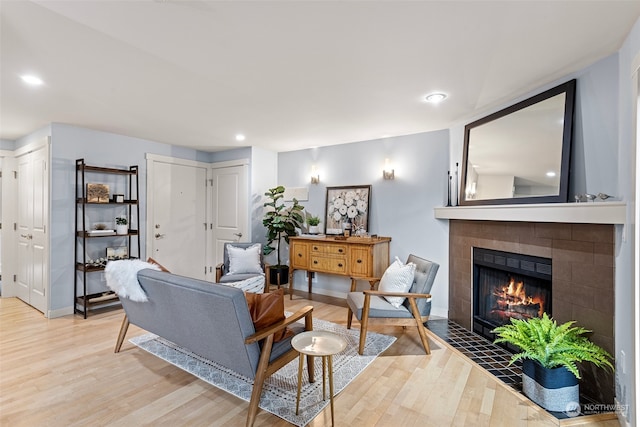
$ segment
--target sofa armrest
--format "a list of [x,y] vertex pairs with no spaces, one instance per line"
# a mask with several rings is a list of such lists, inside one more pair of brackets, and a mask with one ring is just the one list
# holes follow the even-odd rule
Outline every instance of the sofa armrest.
[[250,344],[261,340],[283,329],[287,326],[305,317],[305,330],[312,330],[312,314],[313,306],[306,306],[285,319],[255,333],[245,339],[245,344]]

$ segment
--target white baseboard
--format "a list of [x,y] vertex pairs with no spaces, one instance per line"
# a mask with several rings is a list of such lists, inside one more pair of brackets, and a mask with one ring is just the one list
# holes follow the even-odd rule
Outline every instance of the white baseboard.
[[68,306],[70,307],[67,307],[55,310],[49,310],[46,317],[49,318],[55,318],[73,314],[74,312],[73,306]]

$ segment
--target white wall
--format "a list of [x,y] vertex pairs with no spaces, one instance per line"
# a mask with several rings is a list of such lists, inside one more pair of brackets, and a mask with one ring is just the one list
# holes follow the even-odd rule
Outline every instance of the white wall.
[[[372,184],[370,207],[369,233],[392,237],[391,248],[391,259],[397,256],[403,261],[412,253],[441,264],[432,291],[433,296],[432,315],[447,316],[448,309],[448,223],[434,219],[433,207],[446,205],[447,196],[447,173],[449,161],[449,132],[445,130],[441,131],[282,153],[278,154],[278,183],[287,187],[309,187],[309,200],[302,203],[309,213],[325,218],[326,187]],[[349,279],[338,276],[317,274],[317,282],[313,283],[314,292],[345,297],[350,285]],[[395,171],[395,180],[383,180],[382,174],[385,158],[389,158]],[[298,271],[294,279],[296,289],[306,290],[305,272]],[[311,168],[314,163],[320,176],[320,182],[317,186],[310,183]],[[362,288],[369,285],[359,283]]]
[[[616,374],[616,399],[622,406],[624,415],[629,425],[640,426],[640,394],[638,390],[640,386],[640,366],[639,341],[640,327],[638,315],[640,308],[638,268],[638,234],[636,230],[639,212],[636,198],[637,190],[634,184],[637,180],[638,166],[635,161],[637,154],[637,111],[638,75],[637,71],[640,66],[640,20],[638,20],[619,52],[619,68],[617,77],[619,84],[617,93],[619,116],[617,125],[619,132],[617,143],[617,170],[618,193],[627,203],[627,224],[616,227],[616,253],[615,276],[616,285],[615,306],[616,313],[615,322],[617,367]],[[622,363],[621,353],[626,354]]]

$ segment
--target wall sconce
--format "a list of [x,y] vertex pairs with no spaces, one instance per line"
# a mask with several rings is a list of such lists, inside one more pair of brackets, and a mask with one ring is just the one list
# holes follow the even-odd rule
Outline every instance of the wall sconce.
[[385,158],[385,165],[383,171],[383,178],[386,180],[392,180],[395,178],[394,169],[391,168],[388,157],[386,160]]
[[319,182],[319,175],[318,173],[315,165],[312,165],[311,178],[311,183],[314,184],[318,184]]

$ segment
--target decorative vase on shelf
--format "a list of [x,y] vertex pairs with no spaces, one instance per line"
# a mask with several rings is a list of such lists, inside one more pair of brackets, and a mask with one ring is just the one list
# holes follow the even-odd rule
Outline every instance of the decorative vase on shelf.
[[116,234],[119,235],[126,235],[129,233],[128,226],[128,222],[127,218],[123,217],[117,217],[116,220]]

